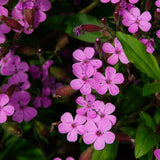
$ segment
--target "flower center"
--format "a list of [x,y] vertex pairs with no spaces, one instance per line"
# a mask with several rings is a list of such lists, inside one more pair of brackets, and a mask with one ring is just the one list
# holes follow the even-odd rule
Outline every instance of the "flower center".
[[76,124],[74,122],[72,125],[72,128],[75,128],[76,126]]
[[87,81],[87,77],[83,77],[82,79],[83,81]]
[[110,84],[111,82],[108,78],[106,81],[107,84]]
[[102,134],[101,131],[97,131],[96,134],[98,136],[100,136]]
[[87,65],[88,61],[89,60],[84,60],[84,64],[85,62]]

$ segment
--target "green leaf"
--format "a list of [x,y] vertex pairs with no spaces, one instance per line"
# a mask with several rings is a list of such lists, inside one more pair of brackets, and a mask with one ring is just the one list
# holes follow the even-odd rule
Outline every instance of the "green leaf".
[[143,96],[147,96],[151,94],[153,94],[157,92],[160,92],[160,82],[156,82],[154,83],[148,84],[143,87]]
[[90,160],[115,160],[117,154],[118,146],[118,142],[114,142],[113,144],[107,144],[103,150],[97,151],[99,150],[94,150],[92,157],[92,159]]
[[117,37],[118,39],[121,43],[125,53],[131,63],[135,63],[133,64],[141,71],[146,74],[150,77],[154,79],[160,80],[160,70],[157,62],[155,58],[152,54],[146,52],[146,48],[144,44],[143,44],[138,40],[132,36],[130,35],[125,34],[120,32],[117,32]]
[[153,132],[151,128],[141,125],[139,125],[139,126],[136,133],[135,146],[135,157],[138,158],[139,158],[148,153],[151,149],[152,148],[160,142],[160,135],[156,133]]
[[146,155],[142,156],[139,160],[152,160],[153,150],[150,150]]
[[157,125],[159,124],[160,120],[160,109],[158,108],[155,113],[154,118],[155,121]]
[[153,128],[151,129],[156,130],[156,128],[155,123],[151,117],[148,113],[142,112],[140,115],[139,123],[148,127]]

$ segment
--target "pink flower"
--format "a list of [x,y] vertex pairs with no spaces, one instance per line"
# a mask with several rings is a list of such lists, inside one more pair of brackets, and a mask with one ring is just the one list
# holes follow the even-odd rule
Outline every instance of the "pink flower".
[[146,49],[147,52],[152,54],[154,51],[154,47],[152,47],[156,44],[155,43],[153,38],[149,39],[145,39],[141,38],[139,40],[144,44],[145,44],[147,48]]
[[160,8],[160,0],[157,0],[155,3],[156,6]]
[[13,116],[13,120],[19,123],[21,123],[23,120],[28,121],[29,121],[34,118],[37,114],[37,110],[34,108],[26,105],[30,102],[31,98],[30,94],[28,92],[22,91],[21,90],[21,94],[20,92],[17,98],[14,99],[16,99],[20,102],[19,103],[15,102],[11,102],[15,104],[15,110],[16,110]]
[[134,4],[138,2],[140,0],[129,0],[130,3]]
[[120,0],[99,0],[103,3],[107,3],[111,1],[111,3],[115,4],[116,3],[120,2]]
[[14,111],[14,107],[11,105],[7,105],[7,104],[9,101],[9,97],[5,94],[0,94],[0,123],[3,123],[7,121],[7,116],[9,116],[13,115]]
[[113,53],[107,60],[108,63],[112,65],[118,64],[117,63],[119,58],[121,62],[125,64],[129,63],[129,62],[124,52],[121,44],[117,38],[116,39],[115,37],[114,42],[115,47],[113,47],[110,43],[106,42],[103,44],[102,49],[105,53]]
[[95,108],[98,114],[96,119],[93,120],[97,123],[99,123],[101,121],[105,120],[108,127],[108,130],[112,128],[111,127],[116,123],[116,117],[113,115],[109,115],[114,112],[115,108],[115,106],[111,103],[104,104],[104,102],[102,101],[97,100],[95,103]]
[[129,27],[128,30],[131,33],[136,33],[138,30],[139,27],[142,31],[146,32],[150,30],[151,26],[151,24],[147,21],[150,21],[152,17],[150,13],[147,11],[143,12],[140,16],[140,12],[139,8],[135,7],[137,8],[131,8],[131,10],[130,11],[126,11],[123,16],[123,20],[122,21],[123,25]]
[[59,132],[63,134],[68,132],[67,136],[67,140],[71,142],[75,142],[77,140],[78,136],[77,134],[83,135],[84,133],[83,125],[86,120],[83,116],[77,115],[76,115],[74,120],[71,114],[72,113],[67,112],[65,113],[61,116],[61,122],[63,122],[59,124],[58,127]]
[[96,99],[94,95],[89,94],[86,96],[86,100],[85,101],[84,97],[80,96],[76,99],[76,103],[81,106],[84,106],[80,108],[79,107],[76,111],[78,115],[79,114],[83,116],[86,114],[88,118],[94,118],[98,115],[97,114],[94,108],[95,99]]
[[156,149],[155,151],[154,149],[154,154],[157,159],[160,160],[160,149]]
[[102,65],[102,61],[100,60],[94,59],[90,59],[93,58],[93,57],[95,53],[94,49],[91,47],[87,47],[83,50],[85,51],[83,51],[79,49],[78,49],[73,52],[73,56],[77,61],[81,61],[77,64],[83,65],[85,68],[88,67],[88,66],[93,68],[94,70],[100,68]]
[[73,67],[73,72],[78,78],[79,79],[75,79],[70,82],[71,87],[75,90],[79,90],[80,88],[80,92],[85,95],[90,94],[91,92],[91,87],[90,82],[91,78],[89,78],[93,75],[93,71],[94,72],[92,67],[90,66],[89,66],[86,68],[78,64],[75,64],[71,67]]
[[159,39],[160,37],[160,29],[156,31],[156,34]]
[[83,139],[86,144],[90,144],[94,143],[94,147],[96,150],[100,150],[104,149],[105,145],[105,143],[110,144],[112,144],[113,143],[115,139],[115,135],[112,132],[108,131],[108,127],[105,122],[106,121],[101,121],[100,123],[96,125],[93,121],[90,121],[86,123],[85,126],[86,133],[83,135]]
[[97,72],[94,76],[93,78],[95,82],[96,83],[92,83],[92,87],[95,89],[96,89],[97,92],[102,95],[106,93],[109,89],[110,94],[113,95],[113,96],[118,94],[119,92],[119,88],[114,84],[119,84],[123,83],[124,79],[123,74],[119,73],[116,73],[116,71],[113,67],[109,67],[109,65],[105,70],[105,78],[101,73]]
[[[74,158],[69,156],[69,157],[66,158],[66,160],[76,160]],[[61,158],[57,157],[52,160],[63,160]]]

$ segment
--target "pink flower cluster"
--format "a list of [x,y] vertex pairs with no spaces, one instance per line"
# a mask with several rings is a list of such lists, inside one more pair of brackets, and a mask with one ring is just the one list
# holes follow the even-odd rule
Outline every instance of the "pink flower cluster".
[[[20,56],[14,55],[14,50],[10,50],[8,54],[6,56],[1,59],[0,64],[1,70],[1,74],[5,76],[10,76],[8,80],[8,84],[3,84],[1,88],[2,93],[8,93],[10,94],[10,98],[5,98],[9,105],[14,106],[13,120],[19,122],[20,124],[23,120],[28,121],[29,121],[37,115],[37,111],[35,108],[28,106],[29,101],[30,103],[31,98],[30,94],[26,90],[30,88],[30,83],[28,80],[28,74],[26,73],[29,69],[28,63],[21,61]],[[8,112],[10,112],[10,109],[8,109]],[[3,110],[0,110],[0,112],[3,112]],[[5,118],[3,122],[7,120]]]
[[78,138],[78,134],[83,136],[83,140],[86,144],[90,144],[94,143],[94,148],[97,150],[101,150],[105,147],[105,143],[109,144],[113,143],[115,139],[115,134],[110,131],[109,131],[115,123],[117,118],[113,115],[109,115],[115,110],[115,106],[114,105],[110,103],[104,104],[102,101],[96,100],[94,95],[88,94],[85,99],[81,96],[76,99],[77,104],[81,106],[81,108],[78,108],[76,112],[78,112],[77,113],[74,119],[73,119],[72,115],[68,112],[64,113],[61,117],[61,122],[58,126],[59,132],[63,134],[68,132],[67,136],[67,140],[71,142],[75,142]]
[[37,28],[41,22],[45,21],[47,16],[45,12],[49,10],[51,7],[49,0],[24,0],[26,1],[20,0],[18,3],[11,12],[12,18],[9,15],[9,11],[3,6],[5,5],[10,1],[8,0],[0,0],[0,40],[0,44],[5,42],[6,38],[4,34],[5,34],[9,33],[12,28],[15,32],[21,32],[23,28],[24,33],[29,34],[33,32],[34,28]]
[[47,107],[51,106],[52,102],[50,98],[49,97],[49,96],[54,94],[56,90],[63,86],[62,83],[55,83],[55,78],[49,74],[49,69],[53,63],[53,61],[51,60],[49,60],[45,62],[46,63],[42,65],[41,69],[38,67],[34,65],[31,65],[29,71],[32,76],[35,80],[40,78],[42,76],[41,82],[43,86],[42,88],[41,95],[37,95],[34,99],[33,105],[37,108],[40,108],[42,106],[45,108],[49,108]]
[[91,93],[92,89],[95,89],[98,93],[103,95],[104,94],[109,90],[110,94],[113,95],[117,95],[119,92],[119,88],[114,84],[119,84],[123,83],[124,79],[123,75],[120,73],[116,73],[116,70],[112,67],[107,67],[105,70],[105,76],[104,76],[99,72],[96,70],[99,69],[102,65],[102,64],[101,60],[94,59],[90,59],[94,57],[94,49],[90,47],[86,47],[83,51],[79,49],[73,52],[73,56],[77,61],[81,61],[72,65],[73,71],[73,72],[77,78],[77,79],[72,80],[70,84],[71,86],[74,90],[79,90],[80,88],[80,92],[85,95],[87,95]]
[[[73,72],[77,78],[77,79],[72,80],[70,84],[73,89],[78,90],[80,89],[80,92],[86,97],[80,96],[76,99],[76,103],[81,107],[76,110],[76,115],[74,119],[71,114],[72,113],[66,112],[61,117],[61,122],[58,126],[59,132],[63,134],[67,133],[67,140],[71,142],[75,142],[78,138],[78,134],[83,136],[83,141],[87,144],[92,144],[93,142],[95,150],[100,150],[104,149],[106,143],[109,144],[113,143],[115,139],[115,134],[110,131],[113,126],[116,122],[116,117],[110,113],[114,113],[115,107],[112,103],[108,103],[104,104],[104,102],[96,99],[95,95],[91,94],[93,88],[98,93],[102,95],[105,94],[109,90],[110,95],[116,95],[119,93],[119,89],[117,85],[123,83],[124,79],[123,75],[120,73],[116,73],[116,70],[112,67],[108,66],[105,70],[105,76],[101,73],[97,71],[102,65],[101,60],[93,59],[95,51],[92,47],[87,47],[83,50],[78,49],[73,52],[73,56],[78,62],[73,65]],[[113,46],[111,46],[113,53],[113,55],[115,51]],[[121,49],[122,51],[122,46]]]

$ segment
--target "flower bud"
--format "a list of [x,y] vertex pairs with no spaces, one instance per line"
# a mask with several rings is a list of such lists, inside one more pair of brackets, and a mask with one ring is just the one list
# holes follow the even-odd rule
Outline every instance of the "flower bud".
[[36,54],[36,49],[29,46],[20,46],[17,50],[22,54],[26,55],[27,56],[32,56]]
[[101,22],[103,26],[107,26],[107,21],[105,17],[103,17],[102,19],[101,17]]
[[92,32],[97,32],[103,29],[101,28],[103,27],[91,24],[83,24],[85,25],[81,25],[81,27],[83,31]]
[[11,97],[13,93],[15,90],[16,85],[12,85],[7,89],[8,90],[4,93],[8,95],[8,97]]
[[3,15],[2,14],[1,19],[2,21],[11,28],[14,29],[19,30],[23,29],[22,28],[21,24],[16,21],[15,19],[8,17],[7,17]]
[[118,25],[120,17],[119,16],[119,12],[116,12],[115,10],[114,15],[114,20],[116,23],[116,25]]
[[81,155],[79,160],[91,160],[92,156],[94,149],[93,151],[93,147],[88,147]]
[[127,135],[123,133],[116,133],[116,139],[118,142],[125,143],[131,142],[131,138]]
[[52,96],[55,98],[60,97],[64,97],[72,95],[72,94],[76,91],[72,89],[70,85],[66,86],[63,86],[57,90],[56,89],[56,93]]
[[34,13],[33,9],[25,9],[24,12],[24,18],[28,23],[30,28],[33,28],[34,18]]
[[151,0],[147,0],[145,6],[145,10],[149,10],[151,8],[152,2]]

